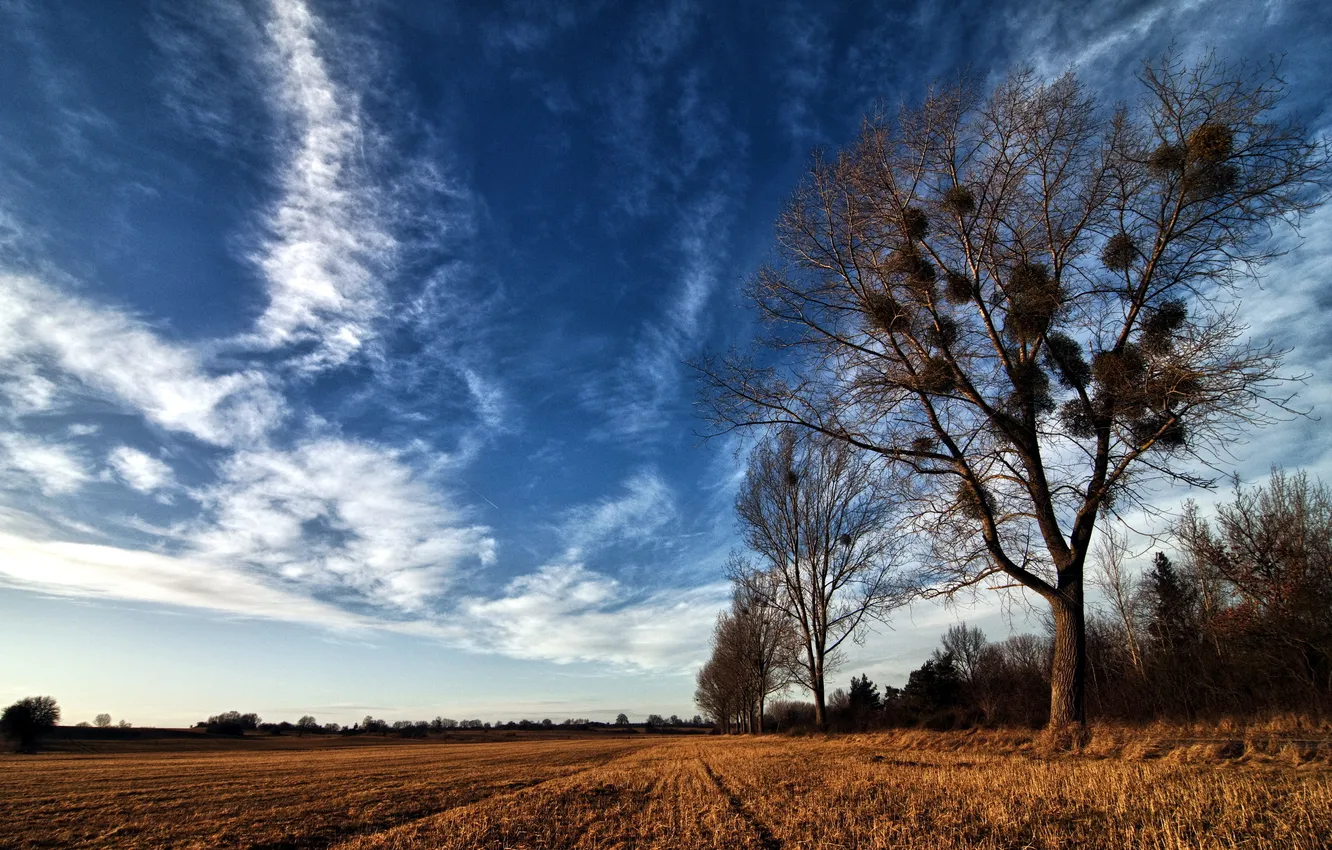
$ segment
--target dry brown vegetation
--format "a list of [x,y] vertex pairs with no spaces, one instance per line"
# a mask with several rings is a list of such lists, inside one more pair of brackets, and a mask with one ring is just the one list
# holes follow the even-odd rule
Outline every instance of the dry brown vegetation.
[[1023,848],[1092,847],[1204,848],[1330,848],[1325,824],[1332,823],[1332,746],[1325,735],[1236,731],[1232,737],[1198,736],[1196,730],[1101,730],[1078,753],[1048,752],[1039,736],[1000,732],[938,734],[919,732],[834,738],[638,738],[346,747],[275,751],[54,755],[6,758],[0,771],[0,847],[338,848],[344,850],[443,848],[685,848],[694,847]]

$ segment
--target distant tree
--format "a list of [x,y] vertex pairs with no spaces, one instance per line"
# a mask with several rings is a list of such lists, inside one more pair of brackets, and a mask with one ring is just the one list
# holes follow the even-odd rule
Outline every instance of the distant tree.
[[1144,672],[1143,653],[1140,634],[1142,594],[1138,577],[1129,571],[1125,562],[1129,547],[1127,535],[1110,524],[1105,529],[1093,552],[1094,582],[1109,603],[1134,674],[1140,678]]
[[367,714],[360,723],[362,731],[368,734],[386,734],[392,729],[391,725],[388,721],[375,718]]
[[903,697],[908,706],[920,716],[927,718],[958,705],[962,682],[961,675],[950,652],[927,660],[919,669],[911,672],[903,692]]
[[975,587],[998,575],[1043,599],[1055,625],[1050,721],[1053,726],[1085,722],[1084,570],[1100,516],[1141,505],[1153,481],[1209,485],[1196,471],[1214,463],[1237,436],[1287,407],[1280,350],[1251,344],[1235,310],[1263,263],[1277,254],[1269,237],[1280,224],[1295,224],[1321,204],[1328,179],[1329,147],[1298,121],[1275,116],[1287,89],[1277,69],[1227,65],[1209,54],[1189,68],[1172,56],[1142,68],[1143,95],[1134,106],[1103,107],[1071,73],[1048,82],[1021,70],[985,93],[972,84],[935,88],[918,105],[867,119],[857,142],[835,158],[817,158],[778,222],[780,265],[760,271],[748,293],[769,330],[753,350],[701,365],[715,429],[797,427],[872,454],[911,483],[911,529],[933,544],[927,558],[939,593]]
[[86,721],[81,721],[75,724],[75,728],[91,728],[93,725]]
[[791,619],[771,602],[771,594],[758,591],[758,582],[772,581],[766,574],[750,570],[733,559],[731,573],[746,575],[746,581],[734,584],[730,610],[720,614],[714,631],[712,657],[699,674],[696,702],[728,726],[732,720],[746,731],[762,733],[765,704],[769,697],[785,690],[796,679],[800,641]]
[[854,454],[847,444],[816,434],[803,436],[787,427],[756,446],[735,506],[746,546],[760,558],[756,564],[742,558],[733,559],[729,570],[732,580],[751,597],[779,613],[798,637],[794,679],[814,696],[817,726],[825,728],[825,677],[840,664],[846,642],[863,638],[863,627],[871,620],[883,620],[904,598],[904,589],[894,578],[903,549],[893,535],[894,512],[889,498],[867,458]]
[[[1218,505],[1213,522],[1202,518],[1194,505],[1187,506],[1175,535],[1188,570],[1173,568],[1168,576],[1150,576],[1153,634],[1175,641],[1200,640],[1204,631],[1227,666],[1243,668],[1248,688],[1266,696],[1267,708],[1325,708],[1332,695],[1332,488],[1305,475],[1274,470],[1265,484],[1252,487],[1236,486],[1230,501]],[[1182,666],[1192,672],[1199,664],[1185,660]],[[1249,697],[1251,706],[1265,701]]]
[[1053,652],[1051,641],[1045,637],[1029,634],[1018,634],[996,644],[988,644],[983,651],[980,662],[973,671],[969,695],[987,722],[1038,726],[1048,720],[1050,663]]
[[988,643],[982,630],[975,627],[969,627],[963,622],[950,626],[941,639],[941,650],[935,650],[935,657],[939,658],[944,654],[950,654],[964,685],[970,683],[984,651]]
[[773,729],[778,732],[788,732],[797,728],[808,728],[814,726],[814,707],[812,703],[790,700],[779,700],[773,702],[769,708]]
[[259,730],[262,721],[258,714],[252,713],[241,713],[237,711],[228,711],[220,714],[211,716],[202,725],[210,732],[222,734],[240,735],[247,731]]
[[342,731],[342,727],[337,722],[330,722],[323,725],[322,730],[327,734],[337,734]]
[[1172,561],[1163,553],[1157,552],[1154,556],[1152,567],[1145,580],[1145,590],[1148,601],[1148,634],[1159,650],[1172,656],[1186,644],[1196,641],[1198,637],[1199,601],[1193,587],[1181,576]]
[[308,715],[304,715],[297,720],[296,727],[299,732],[314,732],[320,730],[320,726],[315,717]]
[[630,721],[627,715],[623,712],[618,714],[615,720],[615,725],[620,726],[624,726],[629,725]]
[[112,718],[110,714],[106,713],[97,714],[92,724],[99,728],[106,728],[112,726]]
[[646,725],[650,727],[658,727],[666,725],[665,719],[660,714],[650,714],[646,721]]
[[877,686],[865,674],[858,678],[853,676],[848,694],[849,707],[854,712],[872,712],[881,709],[881,701]]
[[0,716],[0,735],[12,742],[20,752],[35,752],[40,739],[58,724],[60,717],[60,709],[55,699],[49,696],[25,697],[7,707]]
[[827,710],[829,716],[839,715],[843,716],[847,714],[850,708],[850,699],[849,695],[845,689],[838,687],[832,693],[828,695],[827,704]]
[[117,722],[117,728],[125,729],[132,728],[133,724],[125,719],[123,719]]

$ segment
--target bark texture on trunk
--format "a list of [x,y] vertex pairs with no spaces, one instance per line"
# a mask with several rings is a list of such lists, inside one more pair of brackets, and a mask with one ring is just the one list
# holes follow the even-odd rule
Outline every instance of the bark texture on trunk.
[[1086,638],[1082,580],[1080,576],[1067,581],[1061,580],[1058,596],[1051,601],[1055,627],[1054,654],[1051,671],[1051,687],[1050,728],[1054,729],[1072,725],[1085,724],[1086,656]]
[[813,689],[813,693],[815,705],[815,724],[818,731],[826,731],[827,727],[825,701],[824,688],[822,681],[817,681]]

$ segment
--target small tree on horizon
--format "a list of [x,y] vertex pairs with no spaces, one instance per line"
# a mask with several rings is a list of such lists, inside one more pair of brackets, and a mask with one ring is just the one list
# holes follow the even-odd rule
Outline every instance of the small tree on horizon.
[[40,739],[57,725],[61,715],[58,703],[51,696],[24,697],[7,707],[0,716],[0,735],[13,742],[19,752],[35,752]]
[[100,713],[94,718],[93,725],[98,728],[109,728],[112,724],[112,716],[108,713]]

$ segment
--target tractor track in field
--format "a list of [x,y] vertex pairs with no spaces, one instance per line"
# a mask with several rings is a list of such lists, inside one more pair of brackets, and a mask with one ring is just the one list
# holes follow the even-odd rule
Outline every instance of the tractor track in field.
[[490,793],[481,793],[424,814],[410,816],[393,822],[371,826],[331,837],[317,836],[303,837],[292,841],[262,842],[249,845],[244,850],[328,850],[351,840],[413,825],[479,803],[499,799],[551,783],[566,780],[601,769],[629,757],[633,753],[620,755],[600,764],[578,768],[562,774],[535,781],[521,780],[511,781],[486,789]]
[[755,833],[763,850],[782,850],[784,844],[772,832],[766,823],[747,808],[740,796],[729,787],[700,751],[698,757],[706,774],[728,802],[733,812],[745,822]]

